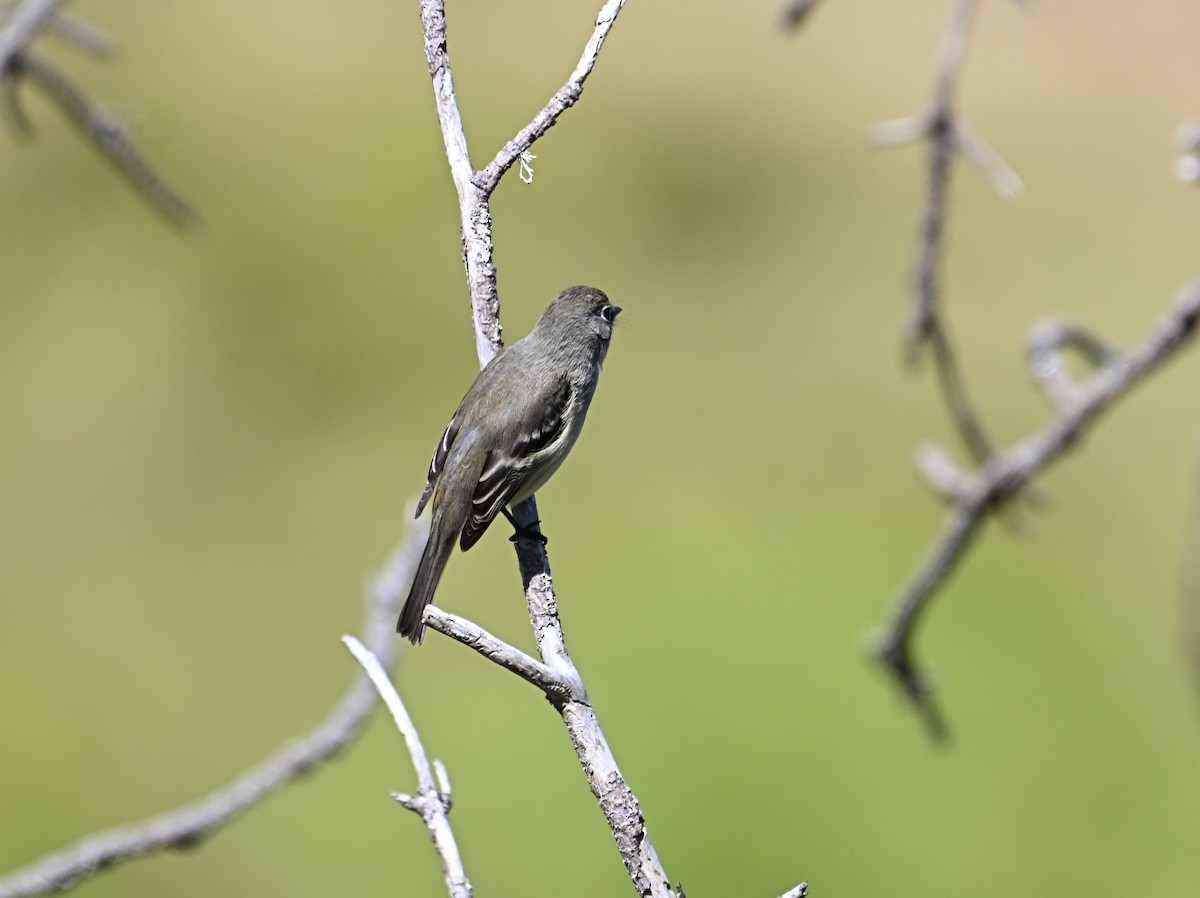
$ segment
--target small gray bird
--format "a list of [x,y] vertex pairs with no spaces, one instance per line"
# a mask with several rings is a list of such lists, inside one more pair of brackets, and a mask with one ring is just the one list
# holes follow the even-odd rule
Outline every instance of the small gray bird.
[[424,639],[423,613],[432,598],[456,540],[465,552],[479,540],[497,514],[533,495],[559,468],[580,434],[609,345],[615,319],[620,311],[599,289],[575,285],[563,291],[548,307],[528,336],[498,353],[477,377],[446,428],[429,467],[427,483],[415,513],[418,518],[432,495],[432,522],[427,544],[398,623],[398,632],[417,644]]

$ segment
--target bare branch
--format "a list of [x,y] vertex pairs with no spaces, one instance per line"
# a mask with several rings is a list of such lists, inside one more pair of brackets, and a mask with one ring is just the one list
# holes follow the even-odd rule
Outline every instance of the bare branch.
[[874,149],[886,149],[909,145],[925,139],[929,132],[930,127],[926,114],[876,123],[868,129],[867,142]]
[[7,75],[14,57],[26,49],[35,36],[50,23],[66,0],[26,0],[13,8],[0,34],[0,77]]
[[587,702],[586,692],[582,691],[582,683],[570,681],[561,674],[516,648],[504,642],[469,620],[429,605],[424,614],[424,622],[427,627],[458,641],[539,688],[556,704],[569,698]]
[[199,223],[199,217],[192,207],[159,176],[140,154],[125,124],[92,103],[72,81],[40,55],[27,50],[11,59],[12,76],[25,76],[49,98],[80,132],[120,173],[139,195],[175,226],[187,229]]
[[[534,497],[513,508],[514,517],[526,535],[516,540],[517,555],[541,662],[540,666],[466,621],[455,620],[434,609],[427,610],[426,622],[433,628],[451,635],[543,689],[561,714],[589,784],[607,820],[637,893],[654,898],[672,898],[675,894],[650,841],[636,797],[623,779],[591,706],[577,670],[567,650],[554,595],[548,559],[541,543],[530,535],[536,531],[538,519]],[[547,106],[501,150],[487,168],[473,177],[448,55],[444,0],[420,0],[425,48],[450,168],[458,192],[463,235],[464,258],[472,304],[477,351],[481,365],[486,365],[501,344],[489,198],[502,175],[576,100],[624,0],[607,0],[596,19],[596,27],[573,74]]]
[[[655,898],[672,898],[675,894],[651,841],[636,797],[623,778],[591,704],[585,700],[569,700],[557,705],[589,784],[611,829],[619,851],[638,894]],[[536,642],[543,662],[583,690],[582,680],[567,648],[556,601],[548,559],[542,543],[530,534],[536,530],[538,519],[535,498],[530,498],[513,509],[513,516],[525,537],[515,541],[520,570]]]
[[886,634],[880,639],[875,649],[876,658],[896,680],[906,697],[922,714],[927,731],[936,742],[945,741],[948,729],[932,698],[932,687],[925,673],[918,668],[911,654],[911,640],[920,614],[928,605],[929,599],[954,570],[977,535],[985,519],[982,509],[976,508],[978,489],[957,503],[946,522],[943,533],[912,582],[905,588],[898,601]]
[[1031,337],[1027,352],[1031,375],[1059,411],[1064,410],[1079,401],[1082,388],[1071,376],[1061,351],[1064,347],[1074,349],[1096,369],[1101,371],[1119,362],[1122,354],[1100,338],[1081,326],[1065,322],[1048,322],[1037,327]]
[[943,34],[935,82],[934,110],[947,110],[951,109],[959,75],[965,55],[968,35],[980,0],[957,0],[951,14],[951,20]]
[[[130,825],[101,832],[0,879],[0,898],[22,898],[59,891],[102,870],[161,850],[191,848],[273,793],[340,752],[357,736],[375,706],[375,693],[367,677],[361,675],[320,725],[220,790],[188,806]],[[424,527],[414,526],[395,550],[371,590],[362,639],[389,666],[395,654],[394,620],[418,562],[425,537]]]
[[[59,10],[41,23],[39,29],[58,38],[77,49],[96,58],[104,58],[111,54],[115,45],[111,36],[106,32],[78,17]],[[7,22],[20,4],[17,0],[3,0],[0,4],[0,21]]]
[[994,446],[968,396],[953,344],[947,333],[945,324],[939,315],[929,320],[929,329],[926,336],[934,356],[939,385],[949,413],[965,446],[977,464],[985,464],[994,454]]
[[435,102],[451,172],[459,198],[464,258],[471,298],[477,353],[481,366],[485,365],[503,345],[493,248],[489,199],[503,175],[561,115],[579,99],[585,81],[593,69],[600,50],[625,0],[608,0],[598,14],[595,29],[576,67],[564,85],[541,111],[503,147],[485,169],[477,171],[473,169],[456,94],[448,50],[447,29],[444,0],[421,0],[420,7],[426,56],[433,85]]
[[973,166],[986,178],[997,193],[1005,199],[1015,199],[1020,197],[1024,190],[1023,181],[1009,165],[985,142],[968,129],[963,123],[959,122],[955,129],[955,147],[964,160]]
[[104,56],[111,50],[112,42],[108,36],[79,19],[59,14],[62,0],[27,0],[0,9],[8,18],[0,34],[0,100],[4,120],[16,138],[29,138],[33,129],[19,102],[16,90],[17,83],[26,79],[56,105],[92,146],[113,165],[139,195],[176,227],[186,229],[199,223],[199,217],[189,204],[170,188],[141,155],[124,124],[93,103],[73,81],[48,61],[30,49],[28,44],[43,30],[51,31],[76,47],[95,56]]
[[458,194],[461,217],[462,247],[470,294],[477,353],[482,368],[503,346],[499,314],[500,310],[493,253],[491,217],[487,193],[476,186],[464,129],[455,91],[453,75],[447,47],[447,29],[444,0],[421,0],[420,7],[426,55],[433,86],[435,103],[452,177]]
[[928,142],[926,172],[927,186],[914,267],[912,304],[904,339],[904,356],[909,365],[914,365],[927,345],[933,352],[940,386],[947,408],[967,449],[978,464],[986,464],[995,450],[968,396],[941,310],[941,262],[943,257],[950,181],[955,157],[960,156],[979,169],[1003,196],[1012,197],[1021,193],[1020,179],[987,144],[967,130],[955,113],[954,100],[967,43],[978,0],[957,0],[942,40],[930,107],[920,115],[879,125],[871,133],[875,146],[896,146],[920,140]]
[[934,444],[925,444],[917,448],[915,459],[916,466],[936,491],[951,500],[960,501],[970,494],[973,484],[972,479],[957,466],[942,447]]
[[[992,459],[973,480],[956,482],[953,492],[955,500],[942,535],[915,577],[899,596],[888,629],[876,647],[876,656],[897,681],[906,696],[923,712],[936,736],[945,732],[931,703],[929,682],[912,657],[911,644],[919,617],[931,598],[957,567],[989,515],[999,509],[1037,473],[1074,446],[1107,408],[1192,341],[1200,315],[1200,282],[1185,289],[1173,307],[1137,350],[1119,355],[1096,337],[1082,338],[1079,329],[1036,330],[1033,340],[1040,350],[1030,354],[1034,377],[1045,383],[1047,341],[1057,346],[1069,343],[1093,353],[1104,362],[1089,381],[1074,388],[1070,401],[1058,403],[1058,416],[1037,433]],[[970,488],[959,491],[969,481]]]
[[464,869],[458,847],[448,820],[450,805],[450,789],[444,766],[438,762],[438,777],[442,785],[435,784],[434,775],[415,726],[387,673],[377,657],[352,636],[343,636],[342,640],[361,665],[375,689],[384,702],[404,739],[417,776],[419,792],[417,796],[392,793],[396,800],[420,816],[428,829],[441,860],[450,898],[471,898],[473,891]]
[[495,157],[477,176],[476,183],[487,195],[493,192],[503,175],[532,144],[557,122],[558,117],[575,103],[582,94],[584,83],[592,70],[605,40],[626,0],[608,0],[597,16],[594,30],[575,69],[564,85],[521,131],[500,150]]

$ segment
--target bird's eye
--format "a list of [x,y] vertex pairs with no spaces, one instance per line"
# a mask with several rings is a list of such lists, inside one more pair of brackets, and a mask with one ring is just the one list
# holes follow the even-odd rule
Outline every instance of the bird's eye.
[[606,305],[600,310],[600,314],[603,319],[609,323],[613,322],[617,315],[621,310],[621,308],[614,305]]

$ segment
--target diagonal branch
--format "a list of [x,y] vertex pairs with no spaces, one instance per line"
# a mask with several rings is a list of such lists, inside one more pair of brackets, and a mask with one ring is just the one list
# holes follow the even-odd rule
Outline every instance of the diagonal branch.
[[135,191],[171,223],[185,229],[197,225],[200,218],[193,208],[159,176],[138,150],[126,125],[92,102],[73,81],[41,55],[27,50],[12,58],[10,65],[12,77],[24,77],[60,110],[67,119],[96,150],[113,165]]
[[490,163],[476,175],[476,184],[487,194],[492,193],[503,175],[531,145],[556,123],[559,116],[576,102],[582,94],[584,83],[593,69],[604,42],[626,0],[608,0],[597,16],[594,33],[586,45],[578,64],[564,85],[521,131],[501,149]]
[[[297,739],[220,790],[188,806],[128,826],[111,829],[86,838],[65,849],[0,878],[0,898],[23,898],[60,891],[94,874],[130,860],[166,850],[194,847],[262,800],[328,760],[349,745],[358,735],[376,705],[375,693],[367,678],[360,675],[324,721],[311,732]],[[363,631],[364,641],[389,667],[395,655],[394,620],[419,560],[425,537],[424,527],[413,526],[400,544],[371,588]]]
[[525,536],[515,542],[522,581],[539,654],[544,662],[570,682],[576,682],[584,697],[556,704],[591,789],[609,825],[628,873],[639,895],[672,898],[676,895],[653,846],[637,798],[624,779],[590,702],[586,697],[580,675],[568,651],[556,601],[548,558],[542,542],[528,535],[538,522],[535,499],[531,498],[514,508],[514,517]]
[[7,16],[0,38],[0,115],[17,138],[29,138],[33,129],[19,102],[16,85],[27,81],[57,107],[92,147],[111,163],[140,196],[176,227],[186,229],[199,223],[199,216],[180,195],[176,193],[142,156],[125,125],[97,105],[63,72],[28,46],[43,31],[53,32],[77,48],[94,56],[105,56],[111,49],[112,41],[104,34],[81,20],[59,14],[64,0],[26,0],[0,8],[0,17]]
[[572,682],[560,673],[516,648],[504,642],[469,620],[442,610],[432,605],[424,612],[424,622],[426,626],[459,642],[540,689],[555,705],[572,698],[586,702],[587,698],[580,682]]
[[[1055,325],[1038,329],[1031,343],[1031,372],[1036,382],[1046,383],[1048,370],[1055,372],[1049,393],[1058,415],[1040,431],[995,457],[974,477],[947,470],[949,462],[940,452],[924,469],[937,471],[934,485],[952,500],[953,506],[942,535],[916,575],[900,594],[887,630],[876,646],[876,656],[912,703],[926,714],[926,721],[935,737],[945,735],[941,720],[931,702],[929,682],[912,655],[912,641],[920,617],[936,591],[956,569],[986,520],[1027,485],[1031,478],[1078,443],[1105,410],[1193,341],[1200,316],[1200,282],[1185,289],[1169,312],[1137,350],[1121,355],[1098,338],[1075,326]],[[1056,357],[1063,346],[1078,349],[1098,367],[1092,377],[1083,384],[1063,384],[1065,366]]]

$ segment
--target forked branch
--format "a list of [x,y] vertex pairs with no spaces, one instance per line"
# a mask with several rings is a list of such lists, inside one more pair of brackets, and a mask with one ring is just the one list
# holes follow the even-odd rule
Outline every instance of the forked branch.
[[[674,898],[679,894],[672,887],[650,839],[638,801],[621,774],[566,645],[544,544],[533,536],[539,523],[535,500],[530,498],[512,510],[522,535],[514,543],[540,662],[527,656],[470,623],[430,606],[425,610],[425,625],[459,641],[541,688],[562,717],[590,787],[606,819],[636,892],[648,898]],[[542,110],[503,147],[489,165],[477,172],[471,164],[448,52],[444,0],[420,0],[424,40],[446,152],[459,199],[464,259],[472,304],[477,352],[481,366],[486,365],[502,345],[489,199],[503,175],[577,99],[625,0],[608,0],[598,14],[594,30],[574,71]]]
[[[915,576],[898,597],[891,621],[876,648],[877,657],[920,711],[934,737],[945,736],[944,724],[932,699],[930,682],[913,657],[912,642],[919,619],[934,594],[956,568],[990,516],[1029,483],[1030,479],[1080,441],[1101,415],[1137,384],[1193,342],[1200,316],[1200,283],[1184,289],[1173,307],[1138,349],[1123,354],[1078,325],[1055,323],[1040,326],[1031,337],[1029,359],[1032,379],[1042,388],[1057,414],[1043,429],[994,457],[979,472],[969,475],[958,470],[940,449],[925,449],[920,465],[934,487],[952,503],[942,535]],[[1080,384],[1070,378],[1061,352],[1066,348],[1079,352],[1095,369],[1091,377]]]

